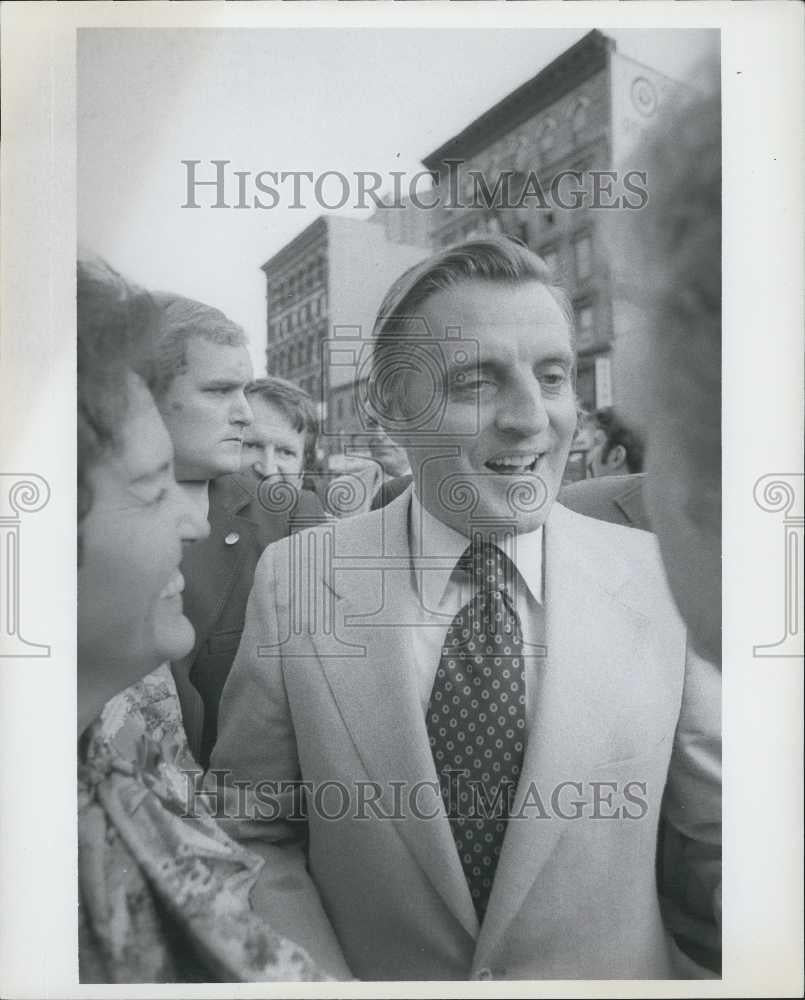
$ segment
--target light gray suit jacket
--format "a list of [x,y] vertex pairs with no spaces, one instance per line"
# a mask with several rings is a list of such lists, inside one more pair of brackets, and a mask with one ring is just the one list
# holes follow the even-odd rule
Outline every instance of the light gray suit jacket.
[[332,973],[374,980],[497,978],[669,978],[705,974],[679,955],[661,919],[655,880],[657,825],[661,814],[685,836],[694,879],[690,895],[716,912],[720,881],[720,672],[688,651],[685,631],[669,595],[653,536],[577,515],[555,503],[545,526],[546,657],[514,810],[524,817],[510,820],[485,920],[480,928],[441,801],[413,664],[410,636],[422,616],[409,558],[410,490],[383,509],[295,536],[267,548],[258,567],[242,640],[222,701],[219,736],[211,764],[240,781],[303,779],[310,782],[308,821],[288,820],[289,798],[257,790],[267,804],[263,820],[239,819],[231,828],[268,858],[256,904],[274,926],[303,945]]

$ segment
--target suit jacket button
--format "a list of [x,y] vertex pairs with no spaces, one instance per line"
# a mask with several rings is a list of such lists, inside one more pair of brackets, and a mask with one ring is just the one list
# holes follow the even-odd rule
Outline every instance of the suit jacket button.
[[224,541],[226,545],[232,545],[236,544],[239,540],[240,535],[236,532],[231,532],[225,536]]
[[476,975],[476,978],[481,981],[487,981],[492,980],[493,977],[491,969],[487,967],[479,969]]

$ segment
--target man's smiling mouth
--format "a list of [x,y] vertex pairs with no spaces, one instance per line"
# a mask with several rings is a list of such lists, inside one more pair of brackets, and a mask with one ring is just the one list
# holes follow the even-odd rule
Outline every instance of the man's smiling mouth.
[[530,452],[526,453],[500,454],[484,463],[486,467],[497,474],[512,475],[531,473],[535,472],[538,465],[545,453]]

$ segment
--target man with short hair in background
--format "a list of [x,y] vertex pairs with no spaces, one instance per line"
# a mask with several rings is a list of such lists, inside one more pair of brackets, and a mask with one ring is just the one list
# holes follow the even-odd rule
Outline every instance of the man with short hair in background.
[[275,376],[269,376],[252,381],[246,389],[254,420],[245,435],[242,459],[242,470],[253,474],[258,483],[268,477],[275,477],[301,490],[305,474],[312,472],[315,466],[318,431],[318,422],[313,401],[307,392],[288,380]]
[[643,443],[638,433],[623,422],[611,406],[596,411],[594,415],[595,429],[592,447],[588,453],[588,468],[591,477],[618,476],[641,473],[643,469]]
[[154,298],[160,308],[157,353],[157,381],[155,397],[174,446],[176,479],[192,497],[210,524],[210,537],[186,549],[181,567],[185,582],[183,607],[197,634],[193,650],[182,660],[172,665],[190,749],[198,762],[205,768],[216,738],[219,698],[241,636],[247,600],[257,562],[267,544],[289,534],[291,510],[268,510],[257,495],[256,484],[239,475],[244,435],[252,426],[253,416],[246,390],[253,377],[245,332],[216,308],[172,293],[155,293]]
[[591,445],[588,451],[587,468],[591,478],[567,485],[560,494],[560,502],[571,509],[586,515],[644,530],[651,530],[644,503],[645,477],[642,472],[643,460],[643,447],[641,435],[622,421],[612,408],[602,408],[589,417],[585,414],[585,434],[591,434]]

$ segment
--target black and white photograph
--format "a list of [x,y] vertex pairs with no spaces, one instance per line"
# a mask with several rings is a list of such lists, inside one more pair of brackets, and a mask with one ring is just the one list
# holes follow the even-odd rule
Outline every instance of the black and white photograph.
[[[49,766],[32,824],[60,823],[58,892],[40,848],[13,827],[1,870],[25,881],[20,858],[44,880],[22,905],[21,924],[43,907],[42,935],[62,919],[60,974],[15,957],[7,996],[123,996],[150,984],[188,996],[205,984],[259,984],[265,995],[373,996],[402,983],[415,995],[643,996],[797,995],[802,985],[801,611],[803,540],[801,325],[801,118],[788,149],[770,144],[780,107],[753,121],[747,91],[758,79],[776,94],[785,74],[738,60],[762,5],[746,4],[746,15],[625,17],[615,4],[583,5],[563,23],[556,5],[445,4],[367,5],[297,5],[184,5],[68,5],[50,78],[23,128],[24,59],[3,101],[16,159],[4,158],[4,255],[11,316],[29,314],[0,357],[10,416],[32,395],[31,417],[11,424],[14,447],[0,469],[2,678],[11,746],[25,717]],[[49,152],[47,196],[10,200],[37,139]],[[36,573],[57,546],[60,618],[50,617]],[[29,219],[26,278],[15,288],[7,232]],[[802,105],[802,44],[779,50],[795,110]],[[802,30],[801,10],[771,3],[770,38]],[[736,150],[753,128],[764,183],[748,194],[754,170]],[[11,3],[13,37],[46,38],[46,29]],[[780,227],[775,258],[769,233],[741,220],[742,210]],[[37,261],[35,234],[52,225],[53,240]],[[19,772],[4,779],[4,802],[21,783]],[[55,332],[26,333],[44,316]],[[522,8],[495,22],[489,8]]]

